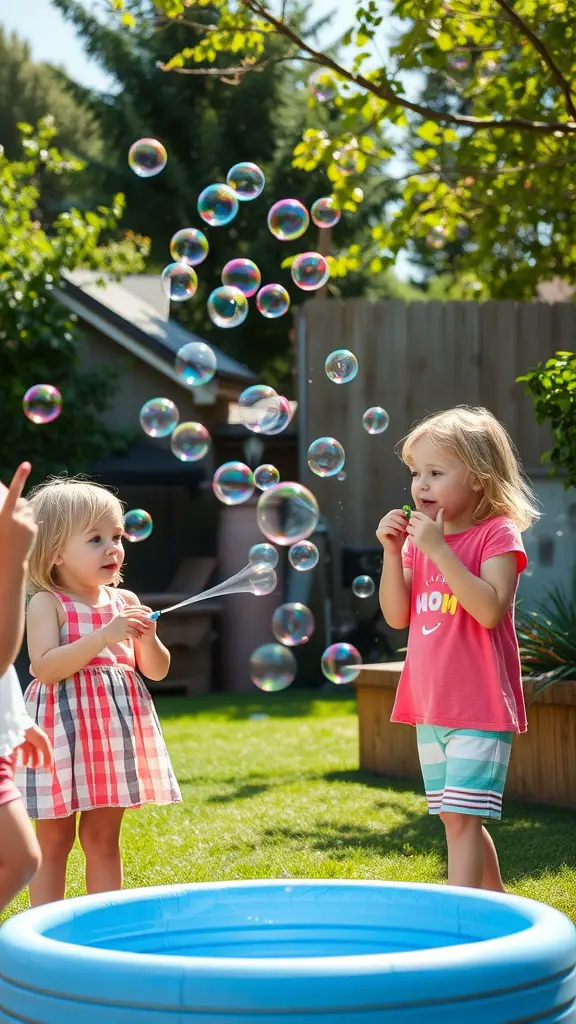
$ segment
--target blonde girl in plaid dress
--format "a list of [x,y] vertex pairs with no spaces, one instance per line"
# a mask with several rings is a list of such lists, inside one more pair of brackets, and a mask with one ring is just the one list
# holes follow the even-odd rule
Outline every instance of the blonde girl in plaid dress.
[[24,695],[29,716],[46,732],[54,748],[54,770],[20,770],[15,777],[30,817],[37,820],[37,836],[42,853],[42,865],[30,887],[31,904],[36,905],[64,898],[67,860],[76,836],[76,819],[79,814],[78,836],[86,858],[86,887],[89,894],[122,887],[120,832],[125,809],[138,807],[145,803],[170,804],[181,800],[154,707],[140,672],[152,680],[163,680],[169,669],[170,655],[158,638],[149,610],[132,592],[118,588],[123,560],[123,509],[116,497],[98,484],[68,478],[51,480],[31,493],[30,500],[38,527],[37,542],[29,562],[27,632],[33,680]]

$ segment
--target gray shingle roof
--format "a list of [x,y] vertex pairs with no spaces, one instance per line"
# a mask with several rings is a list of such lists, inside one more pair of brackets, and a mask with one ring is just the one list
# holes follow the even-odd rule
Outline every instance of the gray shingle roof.
[[[102,320],[110,322],[117,329],[123,330],[140,343],[149,347],[172,367],[175,355],[182,346],[192,341],[204,341],[200,337],[168,318],[168,311],[158,278],[151,275],[130,275],[118,283],[105,274],[89,270],[77,270],[64,272],[66,284],[63,290],[78,302],[98,313]],[[210,344],[217,358],[217,376],[252,382],[258,378],[249,368]]]

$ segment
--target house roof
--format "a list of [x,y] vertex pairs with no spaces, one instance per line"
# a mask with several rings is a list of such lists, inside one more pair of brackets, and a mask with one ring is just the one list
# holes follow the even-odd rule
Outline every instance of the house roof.
[[[184,385],[174,372],[174,357],[182,346],[192,341],[204,341],[200,337],[168,318],[168,302],[164,298],[158,277],[150,275],[129,275],[119,282],[97,271],[76,270],[63,272],[64,284],[56,293],[61,301],[85,320],[180,384]],[[247,367],[211,345],[217,359],[216,377],[236,380],[242,383],[251,383],[258,377]]]
[[183,462],[174,457],[170,449],[157,445],[145,437],[134,442],[125,452],[113,453],[106,457],[93,463],[91,471],[97,477],[102,478],[103,482],[115,485],[139,484],[144,482],[148,485],[159,484],[183,484],[194,491],[206,478],[206,469],[196,463]]

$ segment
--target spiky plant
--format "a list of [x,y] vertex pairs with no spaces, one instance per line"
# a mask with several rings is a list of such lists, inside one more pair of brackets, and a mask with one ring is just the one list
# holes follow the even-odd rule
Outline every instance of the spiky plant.
[[576,571],[573,577],[571,592],[567,594],[563,587],[556,586],[549,590],[545,599],[535,611],[529,612],[522,606],[517,609],[516,621],[522,666],[525,672],[538,681],[533,694],[536,696],[555,683],[566,679],[576,680]]

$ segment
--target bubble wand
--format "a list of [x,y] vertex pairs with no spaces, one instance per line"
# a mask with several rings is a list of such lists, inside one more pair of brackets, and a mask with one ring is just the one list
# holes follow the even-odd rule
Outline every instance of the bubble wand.
[[276,587],[278,580],[276,572],[270,565],[263,563],[249,563],[236,574],[217,585],[196,595],[192,596],[164,609],[152,612],[150,619],[157,621],[160,616],[183,607],[215,597],[223,596],[235,593],[251,593],[257,596],[264,596],[273,592]]

